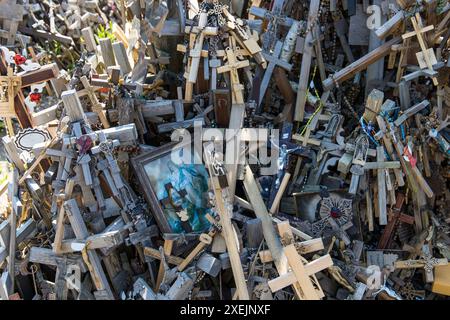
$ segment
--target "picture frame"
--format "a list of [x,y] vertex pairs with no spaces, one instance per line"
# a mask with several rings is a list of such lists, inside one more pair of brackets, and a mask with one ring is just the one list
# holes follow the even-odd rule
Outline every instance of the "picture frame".
[[132,158],[131,163],[137,178],[142,187],[143,195],[149,206],[159,228],[162,233],[202,233],[207,231],[211,226],[209,222],[205,217],[206,213],[213,214],[209,204],[209,194],[211,190],[209,176],[204,164],[183,163],[178,165],[171,160],[171,153],[189,150],[194,156],[195,152],[191,141],[170,143]]

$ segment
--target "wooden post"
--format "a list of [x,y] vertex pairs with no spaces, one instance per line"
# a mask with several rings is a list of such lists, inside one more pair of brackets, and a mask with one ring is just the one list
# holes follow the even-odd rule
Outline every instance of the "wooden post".
[[[386,180],[385,169],[378,169],[377,173],[378,189],[378,198],[379,220],[379,225],[387,225],[386,197]],[[377,161],[382,163],[385,159],[384,152],[384,148],[380,145],[377,149]]]
[[102,57],[105,65],[105,69],[108,67],[116,65],[111,40],[112,39],[106,38],[102,39],[99,39],[99,41],[101,52]]
[[342,69],[335,73],[330,77],[323,81],[323,85],[325,90],[330,90],[334,87],[336,82],[340,83],[350,78],[359,72],[367,68],[367,67],[390,53],[391,47],[392,45],[397,44],[401,41],[401,37],[395,37],[374,50]]
[[[208,150],[205,147],[205,157],[207,160],[208,168],[216,200],[216,208],[219,215],[222,228],[222,235],[225,240],[236,285],[239,299],[244,300],[249,300],[249,295],[241,262],[235,232],[232,225],[230,208],[232,208],[232,203],[225,203],[225,199],[229,198],[228,189],[228,185],[223,182],[227,180],[223,170],[223,163],[222,166],[222,171],[215,170],[218,159],[213,158],[212,150]],[[208,146],[213,148],[213,143]]]
[[307,94],[307,87],[309,83],[309,76],[311,63],[313,52],[313,35],[312,30],[315,26],[319,9],[320,4],[320,0],[311,0],[310,3],[308,17],[307,30],[309,30],[306,35],[304,45],[299,82],[294,118],[295,121],[303,121],[304,117],[305,109],[304,111],[306,100]]

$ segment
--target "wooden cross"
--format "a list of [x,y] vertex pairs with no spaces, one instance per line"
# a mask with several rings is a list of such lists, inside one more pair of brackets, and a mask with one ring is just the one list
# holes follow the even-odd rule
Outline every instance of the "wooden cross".
[[[101,261],[95,249],[88,250],[87,247],[82,253],[84,262],[86,262],[94,284],[97,290],[101,291],[105,291],[108,299],[114,299],[114,295],[110,287],[103,269],[101,263]],[[82,240],[88,238],[89,234],[77,204],[73,198],[64,202],[65,211],[69,219],[74,232],[77,239]]]
[[98,114],[100,120],[104,128],[109,128],[110,126],[109,122],[105,115],[103,110],[104,106],[105,105],[99,102],[97,97],[95,94],[94,89],[90,84],[86,76],[82,76],[80,79],[83,85],[87,91],[88,93],[89,98],[91,101],[92,107],[92,111],[93,111]]
[[[389,156],[393,161],[397,160],[397,156],[395,152],[390,137],[389,139],[389,134],[386,127],[386,124],[383,118],[379,115],[377,115],[376,118],[378,125],[380,129],[380,133],[377,133],[377,136],[381,136],[383,140],[384,145]],[[399,168],[395,169],[394,168],[394,172],[398,186],[400,187],[405,185],[402,172]],[[387,99],[385,103],[391,100]],[[382,108],[383,110],[383,105]]]
[[263,53],[265,58],[268,63],[268,65],[265,71],[264,76],[261,82],[260,89],[260,93],[259,97],[258,106],[261,105],[263,99],[268,88],[270,79],[272,78],[272,74],[274,70],[277,66],[281,67],[289,72],[292,68],[292,65],[280,59],[280,55],[282,51],[282,47],[283,45],[281,41],[277,41],[272,55],[267,54]]
[[400,212],[405,199],[405,197],[402,193],[398,193],[396,197],[396,203],[392,209],[390,209],[389,216],[389,221],[384,230],[379,241],[378,245],[378,249],[384,249],[388,248],[391,241],[394,235],[394,232],[399,222],[407,223],[411,225],[414,224],[414,217]]
[[200,12],[198,26],[190,27],[185,27],[185,32],[191,34],[191,39],[195,36],[195,40],[189,42],[192,44],[190,47],[188,67],[187,82],[186,86],[185,99],[188,101],[192,100],[192,96],[193,84],[197,82],[197,77],[200,64],[200,60],[203,48],[203,43],[205,36],[218,35],[218,29],[213,27],[207,27],[207,12]]
[[[437,60],[435,56],[433,48],[427,48],[426,42],[422,34],[435,28],[431,25],[423,28],[421,17],[418,11],[415,16],[411,17],[411,21],[414,29],[414,31],[402,35],[403,40],[413,36],[417,37],[420,47],[422,51],[417,53],[416,52],[417,59],[419,63],[420,68],[423,69],[427,68],[431,71],[433,71],[433,65],[437,63]],[[439,85],[436,77],[432,78],[434,85]]]
[[358,189],[359,179],[363,172],[363,168],[366,162],[367,155],[369,147],[369,143],[368,138],[364,135],[360,135],[355,142],[355,149],[352,161],[352,165],[350,171],[352,174],[351,181],[348,192],[351,194],[356,194]]
[[433,272],[435,266],[448,265],[448,260],[445,258],[440,259],[434,258],[430,252],[430,247],[426,243],[422,248],[422,253],[420,259],[416,260],[412,260],[398,261],[395,262],[395,268],[400,269],[408,269],[423,268],[425,273],[426,283],[430,283],[434,281],[434,277]]
[[[284,277],[288,272],[288,263],[279,237],[276,233],[275,229],[273,225],[273,220],[277,223],[282,222],[278,219],[270,216],[265,205],[250,166],[246,165],[244,181],[244,188],[251,204],[250,208],[253,210],[257,218],[261,220],[263,230],[263,234],[270,252],[271,257],[278,272],[280,277]],[[306,299],[304,291],[300,285],[296,281],[292,281],[292,286],[297,296],[301,299]],[[311,237],[294,228],[290,227],[289,229],[298,236],[306,240],[311,240]]]
[[232,104],[245,104],[243,94],[244,86],[240,82],[238,73],[238,69],[248,67],[250,62],[247,60],[241,61],[237,60],[236,55],[235,57],[234,50],[235,46],[233,46],[233,37],[230,37],[229,42],[230,40],[230,46],[225,49],[227,58],[227,64],[223,66],[217,68],[217,72],[220,74],[226,72],[230,72],[230,78],[232,90]]
[[300,293],[299,299],[304,300],[320,300],[324,295],[314,274],[333,265],[333,262],[331,258],[328,254],[310,262],[303,258],[297,251],[295,243],[293,241],[294,238],[288,221],[284,221],[277,224],[279,233],[284,244],[283,251],[291,270],[277,278],[269,281],[268,284],[272,292],[275,292],[289,285],[295,285],[298,289],[297,293]]
[[2,91],[5,90],[6,94],[1,96],[3,96],[0,102],[0,115],[5,118],[5,120],[8,130],[9,134],[13,136],[14,132],[11,118],[16,117],[16,114],[14,104],[15,98],[19,92],[21,85],[21,77],[14,75],[12,66],[7,66],[7,76],[0,76],[0,87]]

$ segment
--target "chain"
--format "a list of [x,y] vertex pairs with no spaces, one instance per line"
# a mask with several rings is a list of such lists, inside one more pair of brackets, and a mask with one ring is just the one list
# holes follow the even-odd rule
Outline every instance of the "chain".
[[357,113],[352,106],[348,100],[345,94],[340,87],[336,79],[332,76],[332,79],[334,83],[336,88],[342,95],[344,101],[346,105],[351,112],[353,116],[357,119],[358,123],[358,126],[360,126],[359,124],[359,120],[360,118]]

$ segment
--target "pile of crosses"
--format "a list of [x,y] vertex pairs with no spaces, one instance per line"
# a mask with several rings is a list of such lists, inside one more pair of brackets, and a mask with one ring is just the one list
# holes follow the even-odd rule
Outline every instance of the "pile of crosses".
[[0,168],[0,300],[106,300],[293,300],[403,300],[446,299],[450,294],[450,236],[449,193],[450,125],[450,3],[442,0],[256,0],[252,1],[186,0],[60,0],[32,1],[1,0],[0,5],[0,110],[2,142]]

